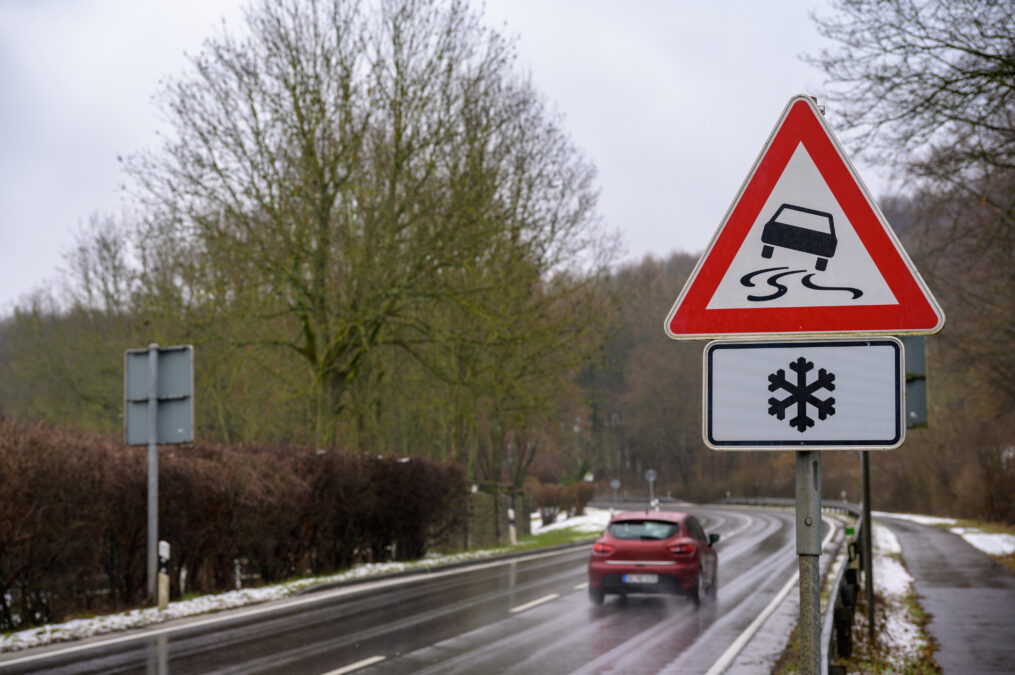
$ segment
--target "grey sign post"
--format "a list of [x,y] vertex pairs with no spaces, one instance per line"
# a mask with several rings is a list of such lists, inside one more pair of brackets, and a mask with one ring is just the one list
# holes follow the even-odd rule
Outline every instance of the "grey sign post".
[[147,543],[147,593],[150,601],[156,598],[158,563],[158,444],[193,442],[193,346],[160,347],[154,343],[146,349],[127,350],[125,354],[124,419],[126,445],[148,445],[148,520]]
[[657,472],[653,469],[649,469],[645,472],[644,476],[649,484],[650,499],[648,499],[651,507],[654,503],[655,499],[654,494],[654,483],[657,477]]

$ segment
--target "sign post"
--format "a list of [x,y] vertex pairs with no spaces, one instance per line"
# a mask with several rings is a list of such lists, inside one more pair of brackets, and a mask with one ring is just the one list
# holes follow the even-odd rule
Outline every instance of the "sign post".
[[796,456],[796,546],[798,558],[799,578],[801,648],[801,672],[820,674],[821,645],[820,608],[821,502],[821,453],[817,451],[797,451]]
[[158,444],[193,442],[193,346],[160,347],[153,342],[147,349],[126,350],[125,355],[124,417],[126,445],[148,445],[147,501],[148,507],[147,530],[147,596],[150,601],[156,600],[158,571]]
[[158,366],[159,356],[157,343],[150,343],[148,351],[148,375],[147,426],[148,467],[147,484],[147,505],[148,509],[146,558],[147,566],[147,596],[150,601],[156,597],[157,579],[158,506],[158,451],[157,447],[158,413]]
[[650,507],[655,506],[654,483],[657,477],[657,472],[653,469],[647,469],[644,476],[649,485],[649,503]]
[[[892,449],[904,442],[906,426],[904,348],[893,335],[922,335],[940,332],[946,317],[835,138],[812,97],[798,96],[791,98],[734,201],[665,320],[664,329],[672,339],[717,339],[704,350],[703,439],[715,450],[796,450],[796,522],[800,580],[801,673],[820,673],[820,451]],[[760,342],[775,336],[789,339],[782,342]],[[865,542],[865,560],[870,560],[869,544]]]

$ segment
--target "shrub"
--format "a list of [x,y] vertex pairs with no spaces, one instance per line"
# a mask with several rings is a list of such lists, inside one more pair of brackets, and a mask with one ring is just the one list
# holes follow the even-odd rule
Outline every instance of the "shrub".
[[[172,546],[170,573],[173,596],[181,594],[184,569],[187,590],[206,594],[234,587],[237,560],[249,574],[267,583],[309,572],[329,573],[362,561],[418,558],[432,542],[458,523],[468,489],[461,468],[417,458],[399,459],[290,447],[195,445],[160,448],[159,532]],[[76,611],[111,609],[137,605],[146,599],[147,450],[123,446],[121,438],[0,419],[0,596],[0,631],[53,621]]]
[[528,477],[525,482],[525,488],[531,496],[533,507],[537,509],[544,527],[554,523],[561,510],[563,499],[562,489],[558,485],[551,483],[543,483],[533,477]]

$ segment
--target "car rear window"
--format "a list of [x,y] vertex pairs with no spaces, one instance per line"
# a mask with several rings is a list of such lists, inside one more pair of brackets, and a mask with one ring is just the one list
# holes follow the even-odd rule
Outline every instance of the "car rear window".
[[610,523],[608,530],[613,537],[624,540],[662,540],[675,536],[680,530],[678,523],[668,521],[646,520],[627,520]]

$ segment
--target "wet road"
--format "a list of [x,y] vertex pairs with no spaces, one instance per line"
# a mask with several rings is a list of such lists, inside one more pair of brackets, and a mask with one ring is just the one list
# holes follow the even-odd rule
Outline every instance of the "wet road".
[[111,673],[341,673],[354,671],[365,673],[601,673],[706,673],[792,576],[797,567],[792,511],[707,507],[693,509],[709,532],[721,533],[718,599],[698,610],[685,598],[611,597],[597,608],[588,603],[586,583],[587,548],[532,556],[516,560],[319,592],[296,599],[157,628],[148,631],[72,645],[0,657],[0,672]]
[[879,515],[877,520],[889,526],[899,539],[903,558],[913,579],[920,606],[931,616],[927,629],[939,645],[934,657],[945,673],[965,674],[1012,673],[1015,669],[1011,653],[1015,644],[1015,574],[953,533],[934,527]]

